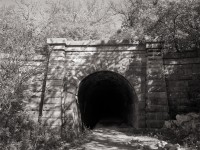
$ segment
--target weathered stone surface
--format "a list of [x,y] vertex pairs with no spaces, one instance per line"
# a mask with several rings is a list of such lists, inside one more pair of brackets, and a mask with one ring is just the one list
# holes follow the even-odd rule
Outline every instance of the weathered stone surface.
[[62,103],[63,98],[62,97],[52,98],[48,98],[47,96],[44,100],[44,103],[47,103],[45,104],[50,103],[54,103],[52,104],[57,103]]
[[[157,42],[151,43],[147,42],[146,49],[145,45],[129,44],[125,43],[118,45],[112,42],[108,43],[96,42],[100,45],[96,45],[87,41],[83,42],[69,42],[64,39],[49,39],[48,42],[54,49],[51,54],[47,76],[45,97],[43,111],[44,109],[44,118],[48,118],[55,121],[55,118],[59,116],[59,110],[62,108],[60,104],[76,102],[78,93],[79,84],[86,76],[99,71],[112,71],[118,73],[127,79],[132,87],[136,96],[135,101],[136,105],[134,107],[136,108],[138,117],[138,127],[161,127],[167,117],[168,112],[174,115],[185,110],[192,110],[193,108],[189,107],[192,93],[191,92],[199,88],[200,74],[200,61],[195,52],[165,54],[163,59],[163,55],[161,43]],[[41,98],[41,89],[44,77],[44,71],[41,75],[36,76],[30,80],[30,86],[26,94],[31,94],[33,98],[29,102],[29,108],[36,110]],[[41,64],[45,64],[43,58],[38,57],[26,64],[29,65],[44,68]],[[75,108],[76,103],[73,103],[73,108]],[[196,90],[196,94],[198,95],[198,91]],[[144,116],[139,115],[144,113]],[[59,123],[54,124],[58,125]]]
[[140,101],[138,106],[139,112],[145,111],[146,105],[145,101]]
[[46,110],[42,112],[42,116],[45,118],[61,118],[61,111],[59,110]]
[[51,111],[52,110],[53,111],[58,110],[56,111],[61,111],[62,107],[61,103],[57,102],[59,103],[47,103],[43,105],[43,111]]
[[200,59],[195,57],[196,58],[190,58],[176,59],[177,60],[173,59],[166,59],[164,60],[164,64],[168,65],[169,64],[177,65],[178,64],[193,64],[200,63]]
[[148,99],[149,100],[147,101],[153,105],[168,105],[168,99],[166,98],[153,97],[149,97]]
[[167,97],[166,92],[149,92],[148,95],[149,98],[153,98],[152,97],[154,98],[167,99]]
[[157,120],[165,120],[169,119],[169,115],[168,112],[159,112],[153,113],[149,112],[148,111],[147,116],[149,115],[150,119],[149,117],[150,120],[151,118],[152,117]]
[[146,109],[146,111],[151,112],[168,112],[169,111],[168,106],[164,105],[148,105]]
[[149,92],[166,92],[166,85],[157,85],[153,86],[147,86],[148,93]]
[[51,52],[51,56],[52,58],[55,57],[65,57],[65,51],[57,51],[55,50]]
[[147,129],[148,128],[159,128],[163,127],[164,121],[162,120],[146,120]]
[[58,98],[62,96],[62,91],[50,90],[49,90],[45,92],[45,96],[49,98]]
[[189,58],[194,57],[194,59],[197,55],[197,51],[192,51],[194,52],[188,52],[174,53],[168,53],[164,54],[163,58],[164,56],[164,60],[165,59],[169,58],[167,59],[178,58]]

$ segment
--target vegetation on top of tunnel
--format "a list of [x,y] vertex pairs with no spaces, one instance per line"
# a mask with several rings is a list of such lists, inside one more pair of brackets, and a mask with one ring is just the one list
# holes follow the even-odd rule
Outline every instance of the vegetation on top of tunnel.
[[121,30],[119,30],[113,38],[116,39],[123,38],[139,40],[143,41],[148,40],[165,41],[168,51],[175,51],[180,52],[189,50],[194,49],[199,49],[200,47],[199,38],[200,40],[200,4],[198,0],[183,0],[179,1],[175,0],[150,0],[146,1],[142,0],[125,0],[125,2],[118,4],[112,3],[111,6],[115,13],[113,14],[119,14],[122,18],[122,25]]

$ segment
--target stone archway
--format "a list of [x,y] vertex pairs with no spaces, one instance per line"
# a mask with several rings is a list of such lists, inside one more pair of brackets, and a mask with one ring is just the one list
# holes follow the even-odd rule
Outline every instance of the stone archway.
[[109,71],[100,71],[91,74],[84,78],[80,84],[78,94],[78,99],[81,115],[81,119],[85,126],[89,128],[93,128],[98,122],[106,119],[107,120],[113,121],[113,123],[119,122],[127,124],[133,126],[137,123],[137,118],[134,118],[136,111],[136,98],[134,95],[134,89],[130,84],[124,77],[117,73]]
[[[101,119],[92,114],[94,112],[91,106],[96,106],[92,104],[92,99],[104,99],[107,97],[110,101],[104,105],[100,100],[98,101],[101,109],[106,105],[108,105],[107,111],[105,114],[109,114],[112,116],[117,113],[117,110],[121,110],[125,112],[118,114],[124,120],[136,128],[161,128],[166,120],[168,119],[168,100],[166,88],[165,78],[163,71],[162,43],[158,42],[134,43],[130,41],[128,43],[121,41],[67,41],[67,39],[61,38],[57,38],[55,39],[48,39],[48,43],[51,48],[51,52],[49,57],[49,61],[47,65],[47,71],[45,74],[43,90],[35,94],[36,98],[31,101],[37,102],[34,107],[38,108],[38,101],[40,104],[40,116],[44,121],[47,124],[53,127],[65,126],[66,122],[70,124],[68,120],[70,117],[73,125],[73,129],[80,127],[80,119],[89,126],[93,126]],[[107,89],[111,89],[110,94],[105,94]],[[98,98],[101,93],[103,93],[102,98]],[[126,101],[120,101],[120,97]],[[102,88],[103,92],[95,92],[101,90]],[[111,112],[108,108],[112,108],[113,108]],[[81,113],[77,112],[80,108]],[[93,112],[91,113],[85,111],[85,110]],[[38,83],[38,87],[42,86]],[[89,120],[93,120],[92,124]],[[129,105],[126,107],[122,105]],[[114,103],[116,104],[114,108]],[[79,116],[80,113],[82,117]]]

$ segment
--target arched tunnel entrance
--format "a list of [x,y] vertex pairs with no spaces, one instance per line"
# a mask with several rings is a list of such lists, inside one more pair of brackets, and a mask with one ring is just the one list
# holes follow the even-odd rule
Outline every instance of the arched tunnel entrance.
[[81,114],[81,118],[84,125],[89,128],[94,128],[97,123],[102,121],[103,120],[108,120],[112,123],[124,123],[128,125],[133,125],[135,121],[134,119],[135,105],[134,94],[133,92],[134,90],[128,81],[122,76],[117,73],[108,71],[101,71],[92,74],[83,79],[79,86],[78,97],[79,105]]

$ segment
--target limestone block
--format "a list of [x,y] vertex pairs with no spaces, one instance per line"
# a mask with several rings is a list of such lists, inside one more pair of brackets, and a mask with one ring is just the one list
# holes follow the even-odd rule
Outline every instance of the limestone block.
[[152,97],[148,97],[148,101],[153,105],[167,105],[168,103],[168,99],[166,98]]
[[156,98],[161,98],[166,99],[167,97],[167,96],[166,92],[149,92],[148,94],[148,98],[153,98],[151,97]]
[[163,43],[161,42],[147,42],[146,44],[146,48],[149,49],[161,49],[163,47]]
[[137,84],[139,85],[134,85],[134,89],[136,93],[142,93],[141,84]]
[[146,121],[142,120],[140,121],[138,121],[138,128],[146,128]]
[[197,57],[197,52],[195,51],[191,52],[187,52],[179,53],[165,53],[163,57],[165,58],[163,59],[166,59],[169,58],[167,59],[172,58],[186,58]]
[[162,128],[163,127],[164,121],[162,120],[146,120],[147,128]]
[[150,61],[162,61],[163,60],[161,56],[148,56],[147,60]]
[[165,71],[161,68],[147,68],[147,75],[149,76],[157,74],[163,74],[164,72]]
[[188,86],[191,87],[199,87],[200,85],[200,80],[191,80],[189,81],[188,82]]
[[60,57],[56,56],[57,57],[53,56],[55,57],[51,56],[49,60],[50,61],[65,61],[65,57],[59,56]]
[[55,50],[51,52],[51,57],[65,57],[65,51],[57,51]]
[[58,62],[54,64],[49,64],[48,68],[49,66],[49,69],[64,69],[65,67],[65,63],[61,62],[61,63]]
[[166,87],[163,83],[162,85],[159,85],[147,86],[147,91],[150,92],[166,92]]
[[191,74],[187,75],[181,74],[168,74],[170,75],[165,75],[166,79],[170,80],[168,81],[179,80],[191,80],[195,79],[195,75]]
[[180,91],[178,92],[173,91],[169,93],[169,98],[177,99],[182,98],[187,98],[188,97],[188,93],[182,92]]
[[184,87],[188,86],[188,81],[169,81],[168,83],[169,87]]
[[[77,58],[81,58],[87,56],[89,57],[97,55],[97,57],[100,53],[98,52],[67,52],[66,50],[65,54],[66,54],[65,58],[68,59],[72,58],[71,59]],[[101,52],[101,55],[103,54],[107,54],[107,52],[105,53],[106,52]]]
[[58,65],[62,66],[66,64],[67,60],[53,60],[49,61],[49,68],[52,68],[54,66],[58,66]]
[[63,79],[65,75],[65,71],[55,72],[57,71],[53,72],[52,74],[47,74],[47,80],[63,80]]
[[191,107],[187,105],[180,105],[180,104],[175,107],[177,113],[184,113],[189,112],[198,111],[199,109],[200,108]]
[[148,112],[168,112],[169,110],[167,106],[163,105],[148,105],[146,109]]
[[[199,74],[200,72],[200,63],[198,64],[193,64],[192,67],[192,73],[194,74],[195,73]],[[199,57],[199,59],[200,59],[200,58]]]
[[[138,108],[139,113],[140,112],[145,110],[146,106],[146,105],[145,101],[139,101]],[[144,99],[143,98],[143,100],[144,100]]]
[[144,113],[141,113],[138,118],[138,128],[145,128],[146,126],[146,117]]
[[157,56],[162,56],[162,53],[159,51],[148,51],[147,55],[148,57]]
[[61,104],[62,103],[47,103],[43,105],[43,111],[61,111],[61,107],[62,109]]
[[156,63],[154,64],[147,64],[148,68],[162,68],[163,66],[163,64]]
[[164,64],[189,64],[200,63],[200,59],[198,58],[184,58],[182,59],[164,59]]
[[149,60],[148,62],[148,66],[149,65],[162,64],[163,64],[163,60]]
[[80,47],[67,47],[66,46],[65,51],[70,52],[68,51],[73,52],[93,52],[91,51],[95,52],[98,51],[97,47],[93,46],[95,47],[84,47],[78,46]]
[[48,73],[49,74],[54,74],[52,75],[60,73],[61,74],[66,71],[62,68],[58,67],[54,68],[49,68]]
[[169,92],[187,92],[188,90],[188,85],[187,81],[183,81],[181,84],[181,82],[177,83],[179,82],[174,83],[170,82],[172,83],[169,83],[168,88]]
[[180,75],[188,75],[192,74],[192,65],[179,65],[175,66],[175,64],[171,69],[171,74]]
[[198,74],[192,74],[192,80],[200,80],[200,73]]
[[64,51],[65,50],[65,46],[63,45],[55,45],[57,46],[53,46],[53,50],[56,51]]
[[57,97],[55,98],[45,98],[44,102],[45,104],[50,103],[62,103],[62,97]]
[[61,111],[59,110],[52,110],[48,111],[50,110],[46,110],[42,112],[42,117],[47,118],[61,118]]
[[191,103],[190,99],[188,98],[190,97],[187,97],[183,98],[179,98],[177,101],[178,105],[183,105],[187,106],[188,104],[188,107]]
[[97,50],[100,51],[145,51],[145,48],[138,48],[138,45],[136,44],[134,45],[128,45],[118,46],[116,45],[112,46],[114,45],[110,46],[106,46],[98,47]]
[[154,73],[150,73],[152,74],[147,74],[147,77],[146,75],[147,80],[151,80],[150,81],[152,80],[157,81],[161,80],[159,81],[163,81],[164,84],[165,82],[165,77],[164,73],[160,74]]
[[165,120],[169,118],[169,114],[166,112],[155,112],[151,113],[153,112],[148,112],[146,115],[146,119],[149,120]]
[[143,93],[137,93],[138,101],[139,102],[144,102],[146,97],[146,93],[145,92]]

